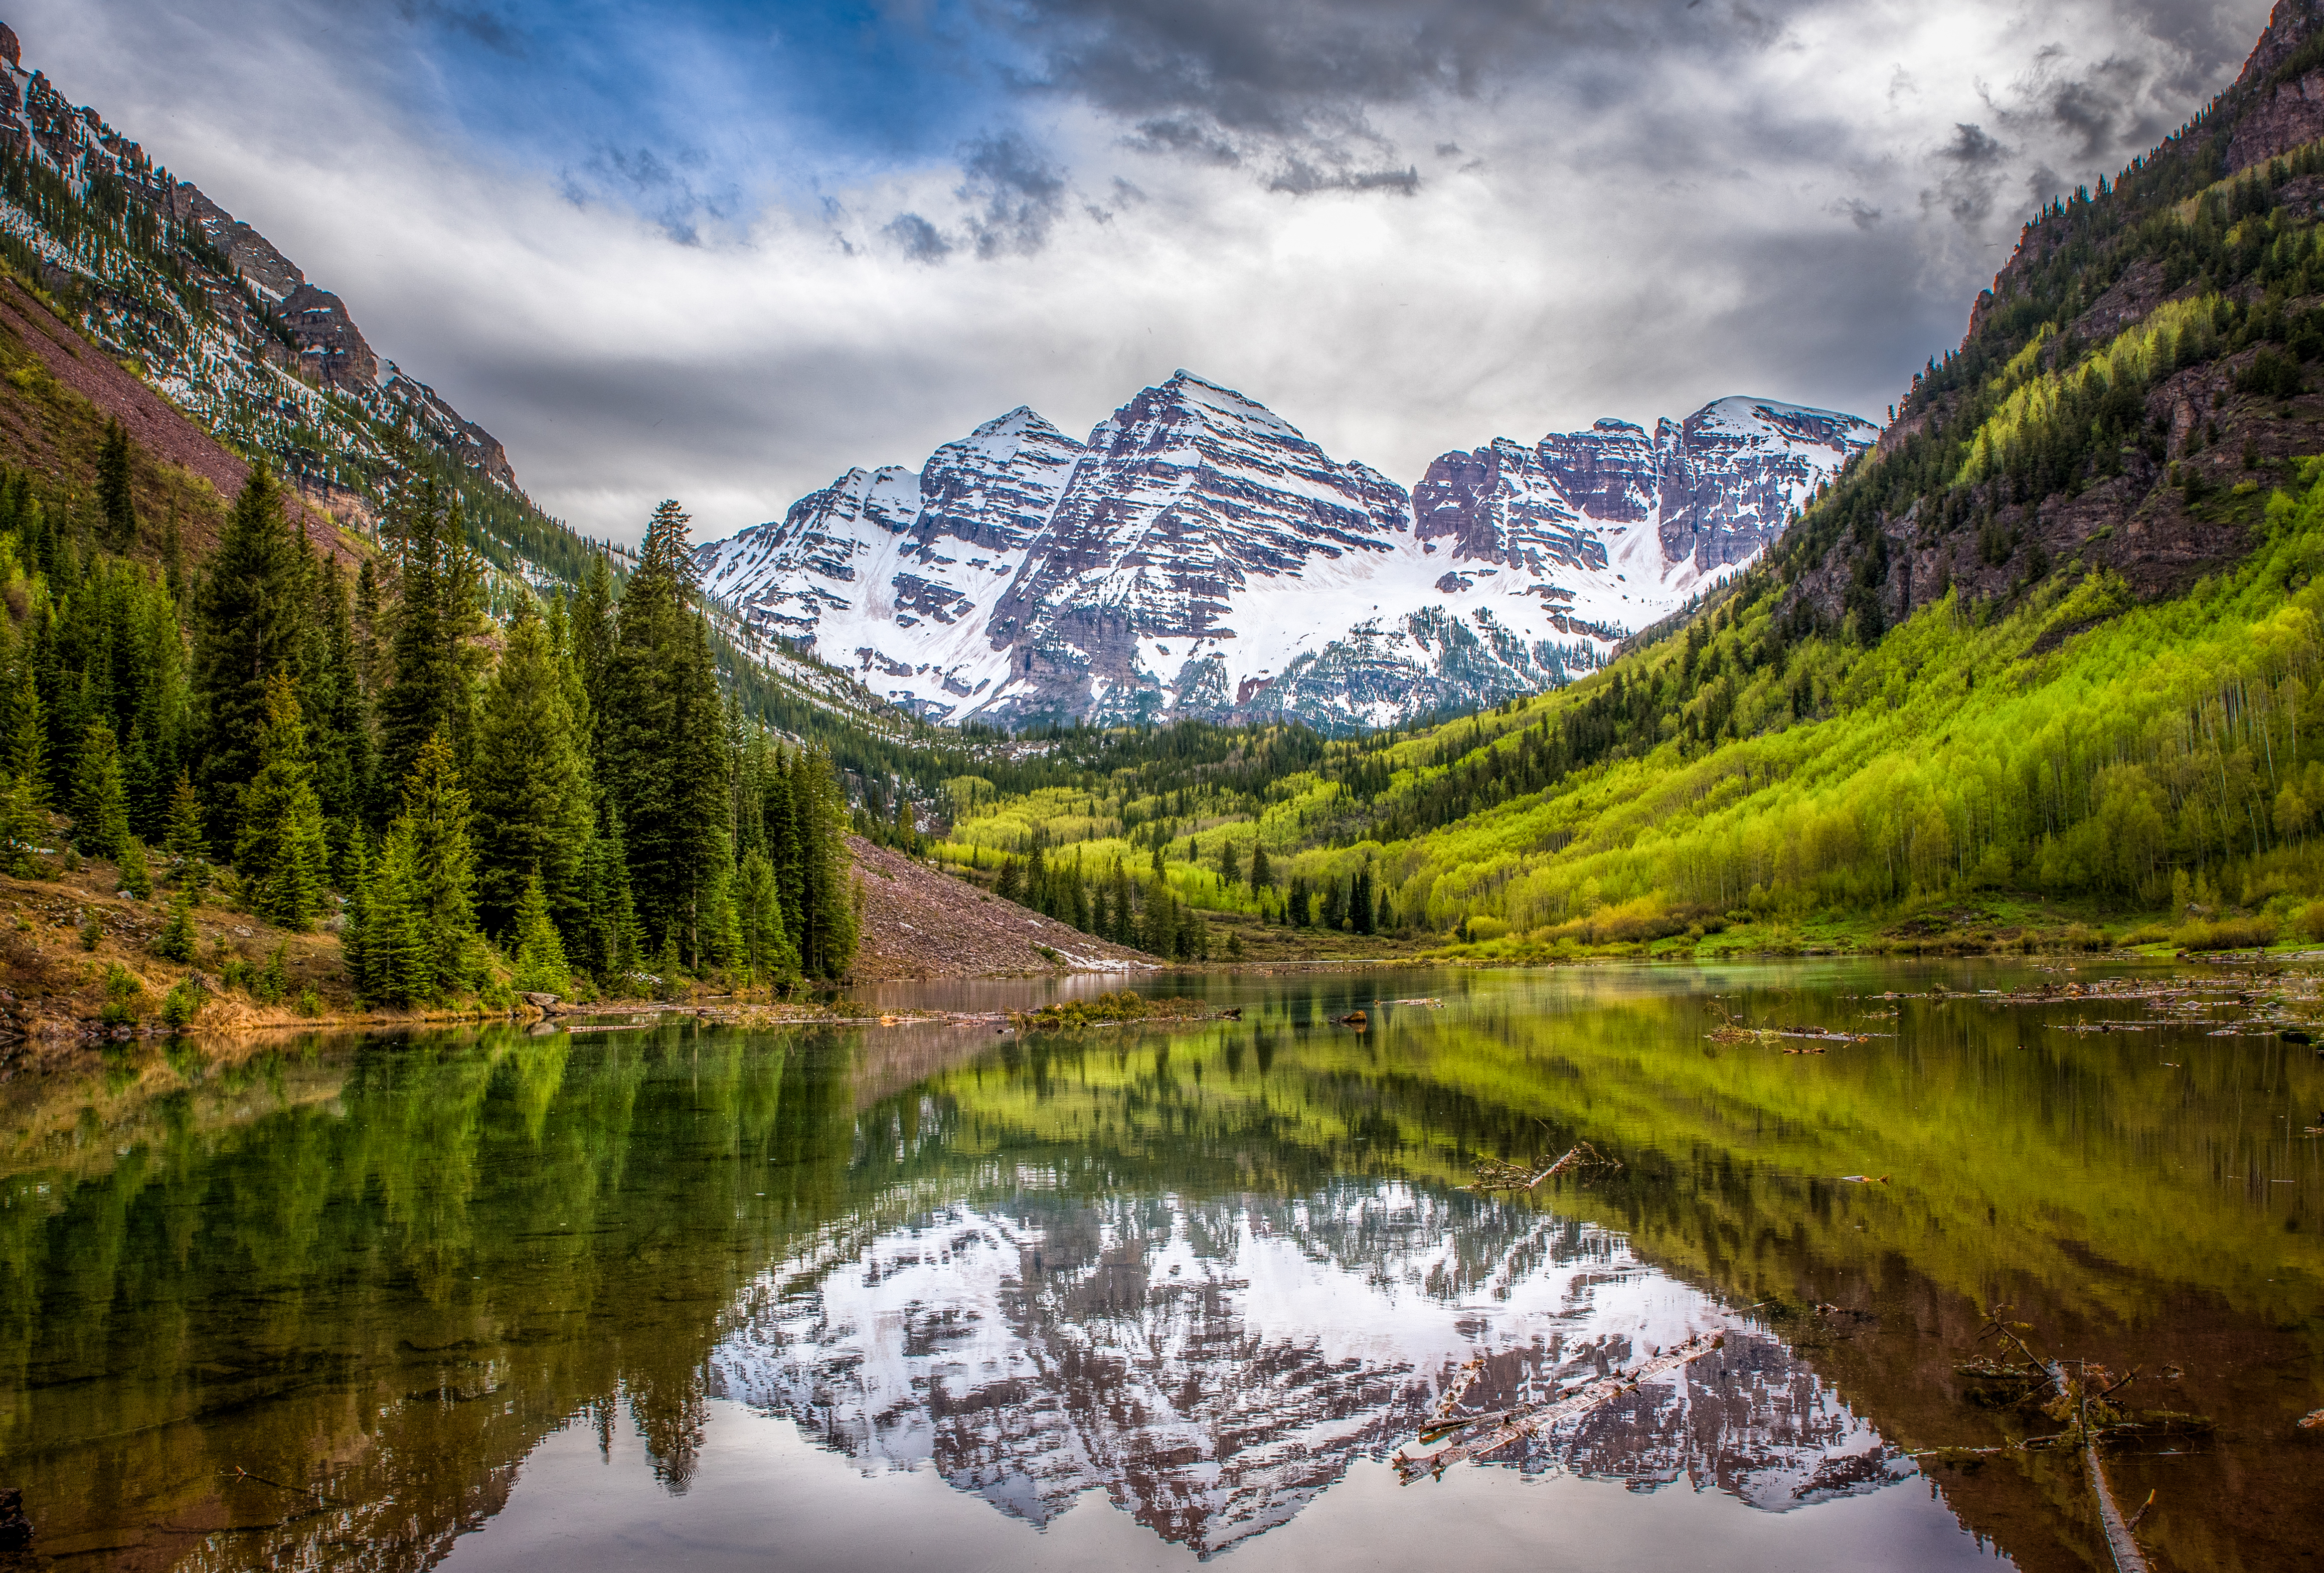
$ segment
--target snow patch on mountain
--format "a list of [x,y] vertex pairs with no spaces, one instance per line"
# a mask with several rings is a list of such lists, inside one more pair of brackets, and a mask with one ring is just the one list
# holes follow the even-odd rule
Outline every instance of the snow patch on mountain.
[[1363,729],[1541,690],[1596,669],[1622,638],[1749,566],[1819,485],[1876,434],[1858,418],[1759,399],[1726,398],[1653,432],[1624,421],[1442,456],[1411,494],[1362,464],[1334,460],[1289,422],[1247,396],[1184,371],[1137,395],[1078,443],[1021,406],[936,451],[923,468],[853,469],[771,522],[699,550],[706,585],[759,632],[790,639],[903,706],[938,720],[1292,718],[1339,732]]

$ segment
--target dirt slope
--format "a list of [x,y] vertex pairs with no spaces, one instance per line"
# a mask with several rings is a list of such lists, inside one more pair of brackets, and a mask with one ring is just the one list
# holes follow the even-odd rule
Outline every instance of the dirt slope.
[[862,940],[853,976],[862,982],[1073,971],[1130,970],[1158,965],[1141,952],[1106,942],[854,836],[847,842],[863,894]]
[[[187,554],[196,558],[209,548],[219,514],[241,491],[249,466],[143,381],[115,363],[10,278],[0,282],[0,330],[36,356],[51,378],[94,412],[95,421],[69,410],[24,412],[5,424],[5,446],[19,449],[5,458],[38,468],[60,470],[75,482],[94,482],[89,464],[106,418],[117,418],[146,457],[209,484],[217,502],[189,506],[180,515]],[[354,561],[352,551],[331,517],[294,493],[287,493],[286,512],[317,546]],[[141,476],[140,513],[153,512],[161,499],[151,494],[167,479]],[[13,403],[35,405],[39,402],[19,398]]]

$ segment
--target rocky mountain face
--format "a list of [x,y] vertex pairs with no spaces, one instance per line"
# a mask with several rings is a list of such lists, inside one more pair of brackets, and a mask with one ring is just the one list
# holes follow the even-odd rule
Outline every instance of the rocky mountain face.
[[[710,1364],[712,1393],[791,1419],[805,1434],[868,1470],[927,1467],[1005,1513],[1045,1525],[1093,1489],[1163,1539],[1210,1557],[1288,1522],[1361,1460],[1382,1460],[1413,1439],[1475,1359],[1462,1406],[1471,1413],[1519,1405],[1702,1332],[1724,1331],[1727,1347],[1565,1429],[1517,1445],[1496,1460],[1532,1472],[1561,1467],[1647,1490],[1683,1481],[1771,1512],[1878,1490],[1914,1476],[1914,1465],[1784,1346],[1642,1262],[1621,1236],[1575,1221],[1430,1195],[1397,1184],[1352,1182],[1306,1196],[1081,1199],[1026,1190],[1012,1204],[950,1206],[871,1238],[853,1237],[770,1268],[741,1302]],[[1336,1308],[1319,1334],[1314,1306]]]
[[[2059,574],[2107,573],[2136,599],[2173,597],[2245,556],[2264,531],[2268,496],[2317,451],[2316,428],[2324,418],[2324,265],[2313,261],[2324,241],[2324,3],[2280,0],[2237,79],[2169,137],[2115,177],[2043,205],[1970,312],[1962,343],[1914,377],[1877,448],[1784,545],[1790,609],[1870,637],[1950,595],[1962,606],[2007,606]],[[2138,344],[2163,338],[2169,354],[2135,353]]]
[[1649,434],[1625,421],[1442,456],[1411,493],[1362,464],[1335,460],[1287,421],[1246,396],[1184,371],[1137,395],[1078,443],[1023,407],[939,449],[923,468],[853,469],[771,522],[699,549],[705,583],[756,629],[792,640],[929,718],[1000,723],[1293,718],[1341,733],[1536,692],[1596,668],[1623,637],[1758,557],[1811,492],[1875,435],[1857,418],[1755,399],[1724,399]]
[[179,180],[89,107],[74,106],[40,70],[25,69],[16,34],[0,25],[0,250],[53,295],[85,333],[217,436],[245,451],[263,453],[306,489],[357,504],[393,463],[400,431],[513,493],[517,481],[502,445],[427,386],[374,353],[337,295],[317,286],[257,230],[235,217],[190,182]]

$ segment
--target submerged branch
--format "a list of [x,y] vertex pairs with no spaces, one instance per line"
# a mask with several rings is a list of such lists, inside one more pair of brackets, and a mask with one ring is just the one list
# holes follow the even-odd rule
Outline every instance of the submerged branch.
[[1524,1439],[1541,1434],[1563,1421],[1585,1417],[1637,1388],[1644,1381],[1677,1370],[1724,1346],[1724,1335],[1714,1337],[1706,1344],[1699,1333],[1685,1344],[1650,1358],[1631,1372],[1596,1378],[1539,1406],[1472,1417],[1463,1421],[1431,1427],[1420,1438],[1424,1446],[1430,1437],[1493,1422],[1493,1429],[1476,1439],[1415,1457],[1399,1452],[1392,1461],[1401,1481],[1407,1484],[1425,1474],[1435,1477],[1460,1462],[1489,1455]]

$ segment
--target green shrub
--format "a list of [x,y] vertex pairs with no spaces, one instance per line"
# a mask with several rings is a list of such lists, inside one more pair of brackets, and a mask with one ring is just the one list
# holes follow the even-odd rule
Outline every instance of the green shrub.
[[161,1008],[161,1020],[172,1032],[181,1032],[194,1021],[207,998],[207,992],[190,976],[171,988],[164,997]]
[[2187,923],[2173,932],[2172,940],[2180,948],[2189,950],[2213,950],[2262,948],[2274,943],[2279,930],[2273,918],[2256,917],[2246,919],[2224,918],[2209,921],[2199,921]]
[[105,987],[106,996],[101,1019],[108,1026],[134,1024],[150,1006],[150,1000],[141,980],[124,967],[115,963],[107,967]]
[[289,984],[286,963],[287,944],[279,944],[264,968],[250,988],[254,997],[269,1005],[281,1003],[287,994]]
[[1509,930],[1509,924],[1502,919],[1480,915],[1470,919],[1466,925],[1466,938],[1472,943],[1487,942],[1505,938]]
[[100,915],[93,907],[85,912],[78,931],[78,937],[81,948],[85,951],[93,951],[104,937],[104,929]]

